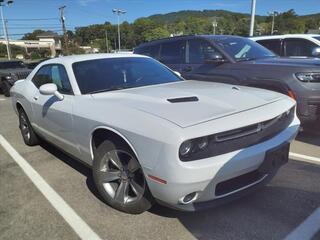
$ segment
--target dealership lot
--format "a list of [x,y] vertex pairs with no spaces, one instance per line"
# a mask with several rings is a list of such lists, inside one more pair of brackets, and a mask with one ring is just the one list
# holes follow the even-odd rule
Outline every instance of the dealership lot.
[[[297,139],[292,145],[291,152],[295,153],[287,165],[282,168],[270,184],[253,194],[237,201],[220,207],[200,212],[190,213],[179,212],[159,206],[156,206],[148,212],[138,215],[130,215],[119,212],[105,205],[100,199],[94,187],[89,169],[50,145],[45,143],[36,147],[28,147],[24,145],[17,126],[17,117],[12,109],[10,99],[3,98],[0,94],[0,133],[12,146],[40,175],[89,227],[98,236],[102,239],[267,239],[282,239],[292,232],[320,207],[320,165],[317,161],[320,156],[320,128],[316,134],[313,130],[299,135]],[[66,221],[39,191],[4,148],[0,146],[0,239],[78,239],[79,237]],[[318,239],[320,232],[312,238]],[[308,224],[309,229],[313,226]]]

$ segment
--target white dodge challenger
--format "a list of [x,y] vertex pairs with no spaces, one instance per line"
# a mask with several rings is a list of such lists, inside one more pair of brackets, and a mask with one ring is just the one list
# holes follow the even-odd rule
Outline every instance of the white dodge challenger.
[[247,193],[268,182],[282,165],[288,161],[289,145],[296,135],[300,124],[295,112],[295,102],[285,95],[265,90],[215,83],[196,81],[187,81],[160,63],[148,57],[130,54],[98,54],[62,57],[46,61],[37,66],[26,79],[16,82],[11,91],[13,106],[19,117],[19,126],[24,142],[28,145],[38,144],[40,140],[45,140],[92,167],[94,181],[99,192],[107,204],[119,210],[130,213],[140,213],[150,208],[155,201],[177,209],[191,211],[216,205]]

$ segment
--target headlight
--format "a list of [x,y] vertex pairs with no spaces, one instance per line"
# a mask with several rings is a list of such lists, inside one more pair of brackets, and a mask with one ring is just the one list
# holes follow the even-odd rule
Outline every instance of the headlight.
[[5,77],[7,81],[8,80],[11,80],[13,78],[11,77],[13,76],[9,75]]
[[206,150],[209,144],[209,141],[207,136],[203,137],[202,137],[194,139],[188,140],[182,143],[179,150],[179,154],[181,159],[185,159],[190,157],[193,154],[197,154],[201,152]]
[[179,152],[181,156],[187,156],[190,152],[192,148],[192,143],[189,139],[188,141],[183,142],[180,147]]
[[320,72],[316,72],[312,73],[297,73],[295,74],[297,78],[301,81],[306,82],[320,82]]
[[204,137],[200,138],[197,144],[197,145],[200,150],[205,149],[208,145],[208,137]]

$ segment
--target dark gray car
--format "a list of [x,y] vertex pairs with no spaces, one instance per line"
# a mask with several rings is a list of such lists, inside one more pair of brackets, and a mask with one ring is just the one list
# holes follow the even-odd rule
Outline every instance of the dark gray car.
[[249,39],[236,36],[225,36],[199,35],[197,36],[182,36],[154,41],[142,44],[135,49],[133,53],[144,54],[153,57],[165,64],[174,70],[180,72],[184,78],[207,81],[211,81],[258,87],[275,91],[288,95],[297,100],[298,108],[298,115],[303,123],[320,121],[320,60],[312,59],[301,59],[283,58],[279,57],[264,47]]
[[15,81],[22,79],[24,79],[28,76],[31,71],[31,70],[26,67],[22,61],[13,60],[11,61],[4,60],[0,61],[0,89],[5,96],[9,97],[10,95],[10,89],[13,85]]

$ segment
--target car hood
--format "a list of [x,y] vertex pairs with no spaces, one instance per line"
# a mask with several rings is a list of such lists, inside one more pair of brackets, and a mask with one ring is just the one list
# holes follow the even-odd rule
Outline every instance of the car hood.
[[292,57],[292,58],[279,57],[275,57],[273,58],[269,58],[259,59],[246,62],[252,64],[252,63],[256,64],[267,65],[274,65],[288,67],[288,66],[299,67],[320,67],[320,59],[318,58],[296,58]]
[[274,92],[253,88],[243,87],[217,83],[194,81],[189,80],[173,83],[163,84],[116,91],[93,94],[92,97],[99,101],[103,101],[114,102],[119,107],[125,107],[134,108],[142,112],[150,114],[167,120],[181,127],[187,127],[230,115],[262,106],[279,100],[285,97],[284,95]]

